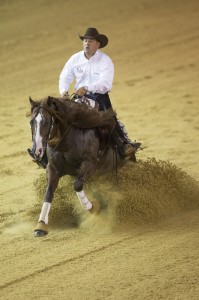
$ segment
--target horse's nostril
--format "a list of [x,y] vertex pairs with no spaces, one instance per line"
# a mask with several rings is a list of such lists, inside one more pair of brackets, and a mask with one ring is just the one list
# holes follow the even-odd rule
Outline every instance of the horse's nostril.
[[40,157],[42,154],[43,153],[42,148],[40,148],[35,151],[35,155],[38,157]]

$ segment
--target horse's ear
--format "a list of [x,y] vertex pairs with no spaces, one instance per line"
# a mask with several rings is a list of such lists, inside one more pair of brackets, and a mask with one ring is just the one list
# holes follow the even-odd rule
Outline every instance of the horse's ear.
[[29,97],[29,101],[31,105],[32,106],[33,106],[35,102],[34,102],[30,96]]
[[53,97],[49,96],[48,95],[47,101],[47,105],[50,106],[52,105],[53,101]]
[[58,106],[57,103],[56,98],[49,96],[48,97],[46,102],[49,107],[55,109],[53,110],[58,110]]

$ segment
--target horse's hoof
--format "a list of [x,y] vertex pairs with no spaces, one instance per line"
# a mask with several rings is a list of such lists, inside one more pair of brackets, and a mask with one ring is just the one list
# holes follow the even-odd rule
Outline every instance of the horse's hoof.
[[37,237],[43,237],[47,235],[49,233],[47,231],[39,230],[35,230],[34,232],[34,236]]
[[42,237],[47,235],[48,233],[47,229],[47,225],[42,221],[40,221],[37,225],[34,231],[34,236],[37,237]]
[[89,211],[90,213],[95,214],[99,214],[100,210],[100,204],[97,200],[93,200],[92,203],[92,207]]

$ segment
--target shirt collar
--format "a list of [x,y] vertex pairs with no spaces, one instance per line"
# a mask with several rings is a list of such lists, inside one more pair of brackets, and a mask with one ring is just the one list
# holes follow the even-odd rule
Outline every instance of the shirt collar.
[[[98,56],[99,55],[99,51],[98,49],[95,53],[90,59],[92,59]],[[88,60],[86,56],[85,55],[84,51],[82,51],[83,53],[84,58],[87,60]]]

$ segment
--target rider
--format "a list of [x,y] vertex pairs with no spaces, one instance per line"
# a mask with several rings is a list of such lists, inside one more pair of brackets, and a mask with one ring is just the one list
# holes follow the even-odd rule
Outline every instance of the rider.
[[[108,39],[106,35],[100,33],[94,28],[88,28],[84,35],[79,35],[79,37],[83,42],[83,50],[71,56],[65,65],[60,75],[59,82],[59,91],[62,97],[68,97],[68,91],[71,83],[75,80],[75,93],[78,98],[85,96],[95,101],[99,104],[99,109],[102,110],[108,109],[112,107],[108,92],[109,93],[111,91],[114,74],[114,66],[112,61],[108,55],[107,55],[98,49],[103,48],[108,44]],[[140,148],[141,144],[139,143],[134,143],[129,139],[124,127],[124,125],[117,120],[113,139],[121,154],[126,159],[131,159],[136,160],[135,156],[135,152]],[[40,165],[45,168],[47,164],[47,158],[46,154],[39,162],[35,157],[30,148],[28,152],[35,161]]]
[[[83,42],[83,50],[71,56],[65,65],[60,75],[59,84],[59,91],[62,97],[67,97],[70,84],[75,80],[75,94],[80,98],[84,96],[98,102],[100,110],[108,109],[112,107],[108,92],[109,93],[111,91],[114,74],[114,66],[112,61],[109,56],[99,50],[100,48],[104,48],[108,43],[107,35],[101,34],[94,28],[88,28],[84,35],[79,35],[79,37]],[[140,147],[141,143],[134,143],[129,139],[122,123],[117,120],[115,131],[120,141],[118,146],[122,149],[123,153],[126,158],[130,157]]]

